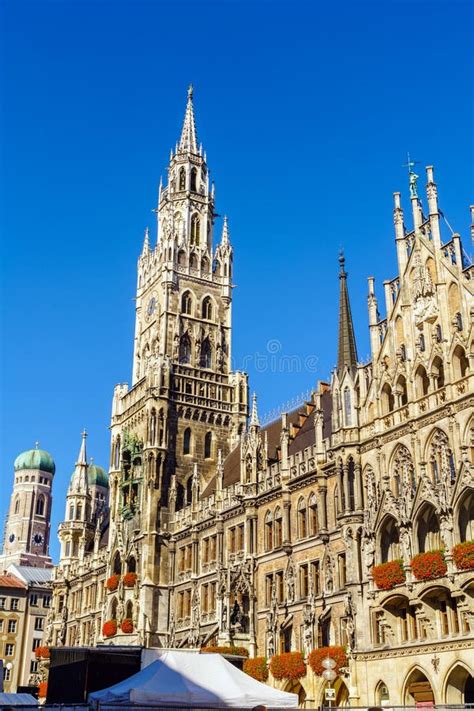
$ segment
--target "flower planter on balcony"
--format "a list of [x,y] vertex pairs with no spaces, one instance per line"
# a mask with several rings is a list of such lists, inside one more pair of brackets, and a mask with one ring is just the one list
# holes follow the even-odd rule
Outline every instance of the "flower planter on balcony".
[[49,659],[50,657],[50,651],[49,647],[43,646],[38,646],[35,651],[35,655],[36,659]]
[[132,619],[128,618],[127,618],[122,621],[121,626],[121,631],[127,634],[131,634],[134,630],[133,623]]
[[39,683],[38,692],[38,698],[45,698],[47,695],[47,681],[43,681]]
[[117,621],[115,620],[107,620],[103,625],[102,632],[104,637],[110,637],[114,636],[117,632]]
[[258,681],[263,682],[267,682],[269,674],[268,668],[267,661],[265,657],[256,657],[254,658],[245,660],[243,666],[243,671]]
[[306,666],[302,653],[296,651],[294,652],[288,652],[273,656],[270,662],[270,670],[274,678],[278,680],[284,679],[295,680],[305,676],[306,672]]
[[115,574],[109,577],[106,582],[106,586],[109,591],[113,592],[113,591],[117,590],[119,583],[120,580],[120,576]]
[[340,646],[326,646],[328,647],[323,647],[312,650],[308,657],[308,664],[316,675],[321,676],[324,670],[322,662],[328,657],[334,660],[336,664],[335,671],[337,674],[341,667],[345,667],[347,664],[347,656],[344,647]]
[[382,590],[389,590],[399,584],[405,582],[405,573],[402,560],[395,560],[372,567],[372,575],[375,585]]
[[130,573],[126,573],[123,577],[123,582],[124,586],[130,588],[134,587],[137,580],[137,574],[132,572],[128,572]]
[[446,575],[447,569],[443,550],[436,550],[421,553],[415,556],[410,563],[413,574],[416,579],[422,581],[435,579]]
[[468,541],[457,544],[453,547],[452,551],[454,563],[459,570],[469,570],[474,569],[474,541]]
[[228,655],[243,656],[248,657],[249,653],[247,649],[243,647],[225,646],[209,646],[201,648],[201,653],[219,653],[223,655]]

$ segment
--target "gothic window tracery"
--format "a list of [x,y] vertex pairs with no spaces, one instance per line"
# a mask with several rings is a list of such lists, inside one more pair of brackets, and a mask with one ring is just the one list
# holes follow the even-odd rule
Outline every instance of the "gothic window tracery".
[[439,549],[441,546],[441,541],[439,521],[434,509],[432,506],[425,506],[417,518],[417,525],[418,547],[420,553]]
[[179,355],[179,362],[183,364],[190,364],[191,360],[191,343],[189,335],[187,333],[182,336],[180,340]]
[[298,502],[297,509],[297,520],[298,538],[302,539],[307,537],[307,510],[305,498],[301,497]]
[[192,296],[190,292],[189,291],[185,291],[182,296],[181,303],[181,310],[183,314],[191,315],[192,313]]
[[273,549],[273,516],[271,511],[267,511],[265,516],[264,531],[264,535],[265,551],[269,551]]
[[212,320],[212,301],[210,297],[206,297],[203,299],[202,306],[202,318],[208,320]]
[[40,516],[44,516],[45,512],[45,497],[42,495],[40,495],[37,500],[36,507],[36,515]]
[[455,478],[455,465],[453,453],[449,445],[449,441],[447,435],[441,430],[436,430],[434,435],[432,436],[429,451],[429,457],[433,482],[437,483],[441,481],[446,482],[454,482]]
[[191,221],[191,245],[195,245],[198,246],[200,242],[200,219],[197,214],[193,214]]
[[393,467],[392,474],[394,482],[396,496],[402,494],[405,496],[409,494],[413,496],[416,485],[416,476],[412,458],[408,449],[403,445],[398,445],[393,461]]
[[211,345],[208,338],[205,338],[201,345],[200,356],[200,367],[208,369],[212,367],[212,350]]

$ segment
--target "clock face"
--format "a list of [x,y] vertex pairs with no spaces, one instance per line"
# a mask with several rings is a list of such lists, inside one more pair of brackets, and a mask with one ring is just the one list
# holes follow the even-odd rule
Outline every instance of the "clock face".
[[12,543],[14,542],[15,538],[15,534],[13,533],[11,533],[9,537],[9,542]]
[[150,317],[155,313],[156,309],[156,299],[154,296],[149,300],[146,311],[148,317]]
[[41,533],[35,533],[33,536],[33,541],[34,545],[40,545],[42,544],[44,539]]

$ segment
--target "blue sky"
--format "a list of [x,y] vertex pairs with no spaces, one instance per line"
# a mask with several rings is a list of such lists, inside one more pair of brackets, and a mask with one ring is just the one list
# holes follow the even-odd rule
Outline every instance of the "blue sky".
[[[205,147],[216,188],[217,212],[228,215],[235,256],[234,365],[247,368],[263,414],[328,378],[337,354],[338,250],[344,247],[360,359],[369,357],[366,309],[367,275],[374,275],[382,305],[382,281],[396,276],[392,220],[392,192],[400,189],[407,207],[406,151],[419,161],[420,185],[425,185],[424,166],[434,163],[442,210],[468,249],[469,204],[473,202],[473,60],[472,3],[452,2],[305,3],[295,2],[66,2],[61,0],[26,3],[19,0],[1,4],[1,230],[2,238],[1,465],[4,494],[0,502],[0,516],[6,512],[15,455],[39,441],[57,460],[51,550],[57,555],[57,526],[63,515],[65,491],[78,452],[82,427],[89,429],[88,450],[97,463],[107,466],[111,399],[114,383],[130,380],[137,257],[146,225],[152,228],[158,183],[181,127],[188,83],[194,83],[198,134]],[[280,356],[298,356],[306,366],[295,372],[279,372]],[[273,347],[278,357],[264,370],[256,354],[269,356]]]

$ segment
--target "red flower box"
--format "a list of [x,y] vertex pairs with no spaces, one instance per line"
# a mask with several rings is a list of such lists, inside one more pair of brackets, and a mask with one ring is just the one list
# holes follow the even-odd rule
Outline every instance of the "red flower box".
[[273,656],[270,662],[270,670],[274,678],[278,680],[284,679],[295,680],[305,676],[306,672],[306,666],[302,653],[297,651],[292,652],[288,652]]
[[109,577],[106,582],[106,586],[109,591],[113,592],[113,591],[117,590],[120,579],[119,575],[116,574]]
[[35,651],[35,655],[37,659],[49,659],[50,657],[50,651],[48,647],[44,646],[39,646]]
[[201,653],[219,653],[224,655],[228,655],[243,656],[248,657],[249,653],[247,649],[243,647],[225,646],[209,646],[200,649]]
[[372,567],[372,576],[375,583],[378,588],[384,590],[389,590],[405,581],[405,573],[402,560],[395,560]]
[[256,657],[254,658],[245,660],[243,666],[243,671],[258,681],[263,682],[267,682],[269,674],[266,657]]
[[443,550],[436,550],[427,552],[420,553],[413,558],[410,563],[413,574],[417,580],[431,580],[437,578],[442,577],[446,574],[447,569]]
[[107,620],[103,625],[102,632],[104,637],[109,637],[114,636],[117,632],[117,621],[115,620]]
[[322,663],[328,656],[336,662],[335,672],[338,673],[341,667],[345,667],[347,664],[347,657],[344,646],[328,646],[327,647],[323,647],[312,650],[308,657],[308,664],[316,675],[321,676],[324,670]]
[[48,682],[44,681],[39,683],[38,692],[38,697],[41,698],[45,698],[47,695],[47,683]]
[[132,572],[128,572],[130,573],[126,573],[123,577],[123,582],[125,587],[130,587],[128,588],[134,587],[135,584],[137,579],[137,574]]
[[121,628],[122,632],[127,633],[131,633],[134,631],[132,619],[127,618],[123,620],[121,624]]
[[474,569],[474,541],[465,541],[467,542],[462,542],[454,546],[452,550],[454,562],[457,568],[461,570],[467,570]]

